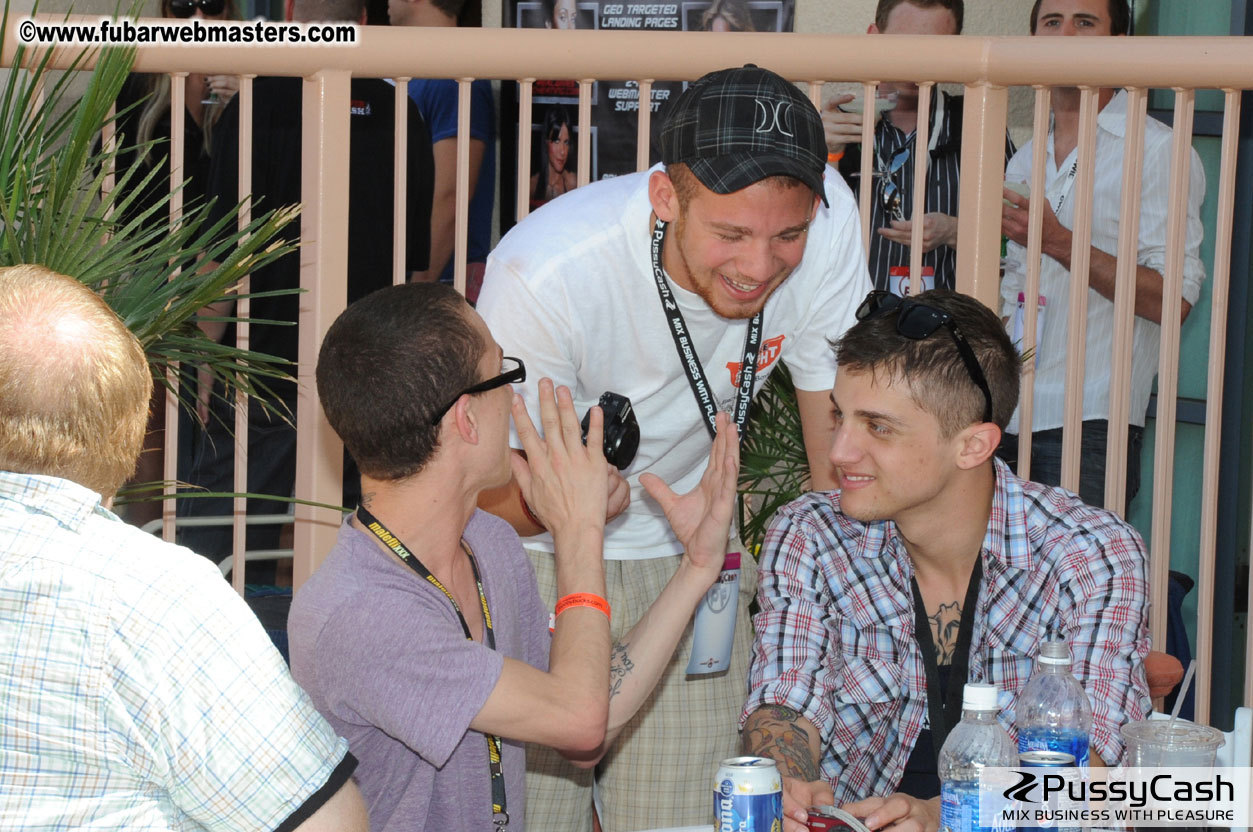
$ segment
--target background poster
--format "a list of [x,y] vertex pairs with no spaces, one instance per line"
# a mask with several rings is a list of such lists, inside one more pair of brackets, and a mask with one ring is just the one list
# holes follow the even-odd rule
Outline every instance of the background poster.
[[[681,31],[793,31],[796,0],[503,0],[504,27],[664,30]],[[533,86],[533,105],[531,114],[519,118],[517,88],[513,83],[502,83],[502,125],[514,124],[531,131],[530,202],[532,209],[575,186],[578,161],[578,138],[583,126],[578,124],[578,84],[570,80],[537,80]],[[599,81],[592,86],[591,153],[591,181],[634,172],[636,168],[639,91],[636,81]],[[514,224],[517,144],[518,133],[505,127],[501,132],[501,234]],[[658,82],[651,88],[652,146],[649,163],[657,161],[658,117],[683,88],[682,82]]]

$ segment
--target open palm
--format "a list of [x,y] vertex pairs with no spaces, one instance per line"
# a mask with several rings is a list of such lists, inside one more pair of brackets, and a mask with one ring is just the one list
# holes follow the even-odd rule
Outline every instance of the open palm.
[[683,495],[678,495],[655,474],[642,474],[640,482],[650,496],[658,502],[675,534],[684,546],[687,558],[695,568],[719,571],[725,556],[737,485],[739,458],[738,432],[725,413],[718,413],[716,421],[717,432],[704,474],[695,488]]

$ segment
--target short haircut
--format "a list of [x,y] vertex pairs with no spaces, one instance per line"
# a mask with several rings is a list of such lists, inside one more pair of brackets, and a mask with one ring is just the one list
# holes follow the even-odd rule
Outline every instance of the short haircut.
[[328,420],[363,474],[379,480],[398,480],[417,474],[438,449],[440,426],[430,424],[431,417],[460,391],[478,382],[479,366],[486,344],[469,319],[470,307],[452,287],[437,283],[416,283],[388,287],[374,292],[350,305],[330,327],[321,346],[316,369],[317,393]]
[[956,30],[959,35],[962,31],[964,20],[964,0],[879,0],[875,14],[874,24],[881,32],[886,29],[891,12],[901,4],[907,3],[920,8],[943,8],[948,10],[953,14],[956,24]]
[[[1110,20],[1111,36],[1129,35],[1131,22],[1130,11],[1127,0],[1108,0],[1108,12]],[[1043,0],[1035,0],[1030,13],[1029,26],[1031,35],[1036,34],[1039,11]]]
[[100,296],[79,281],[35,264],[0,268],[0,468],[17,473],[53,476],[68,479],[110,498],[132,473],[143,443],[153,382],[151,372],[139,341]]
[[[673,163],[666,166],[666,172],[673,183],[680,208],[685,210],[692,199],[703,189],[708,190],[685,163]],[[808,189],[808,185],[795,177],[783,175],[774,175],[758,181],[768,183],[775,187],[786,188],[802,187]]]
[[[925,339],[914,340],[897,332],[898,311],[894,309],[856,323],[834,344],[838,368],[883,375],[889,381],[904,380],[916,405],[937,417],[943,437],[950,438],[973,423],[981,422],[985,404],[982,392],[971,378],[948,328],[942,326]],[[911,300],[947,311],[968,342],[986,378],[992,399],[992,421],[1004,430],[1017,406],[1022,363],[997,314],[970,296],[938,288],[915,296]]]

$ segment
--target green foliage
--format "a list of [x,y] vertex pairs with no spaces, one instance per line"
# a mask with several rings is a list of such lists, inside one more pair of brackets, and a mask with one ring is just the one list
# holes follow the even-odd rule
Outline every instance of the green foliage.
[[766,528],[776,512],[807,489],[809,472],[795,388],[787,368],[781,365],[774,369],[756,397],[746,423],[741,447],[740,490],[740,525],[742,541],[754,554],[760,547]]
[[[230,399],[238,388],[273,410],[266,399],[271,381],[290,378],[284,359],[217,343],[196,326],[201,308],[241,296],[233,292],[243,276],[289,252],[292,246],[276,242],[276,233],[296,216],[295,208],[263,213],[240,232],[234,210],[216,224],[209,222],[209,204],[187,205],[179,221],[169,221],[169,196],[142,212],[135,211],[137,197],[158,171],[143,164],[143,145],[128,168],[116,170],[116,187],[105,192],[106,173],[115,168],[120,148],[96,147],[102,129],[115,118],[109,111],[127,78],[134,60],[134,49],[106,49],[96,52],[94,70],[81,69],[90,53],[79,53],[70,70],[60,74],[50,69],[50,51],[18,47],[0,93],[0,265],[38,264],[78,279],[99,292],[142,342],[156,381],[170,389],[168,369],[181,362],[195,363],[224,385]],[[86,91],[72,102],[71,81],[86,75]],[[0,33],[6,42],[10,10],[6,2]],[[179,393],[184,407],[193,407],[187,392]],[[211,270],[202,264],[217,261]]]

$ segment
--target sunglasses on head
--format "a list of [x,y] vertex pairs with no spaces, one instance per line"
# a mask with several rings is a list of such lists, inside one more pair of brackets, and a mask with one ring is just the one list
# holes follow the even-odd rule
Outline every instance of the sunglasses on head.
[[169,0],[169,11],[176,18],[191,18],[198,8],[207,17],[215,17],[222,14],[225,10],[226,0]]
[[507,384],[520,383],[526,380],[526,367],[520,358],[505,356],[502,359],[502,372],[498,375],[466,388],[461,391],[435,413],[430,421],[431,426],[438,425],[442,418],[457,402],[464,395],[473,395],[489,391],[503,386]]
[[985,403],[983,422],[992,422],[992,399],[986,378],[972,349],[951,315],[942,309],[885,291],[877,290],[870,292],[856,311],[857,320],[862,321],[881,316],[893,310],[898,310],[896,329],[899,334],[912,340],[922,340],[930,336],[942,327],[946,328],[953,340],[972,382],[981,390]]

